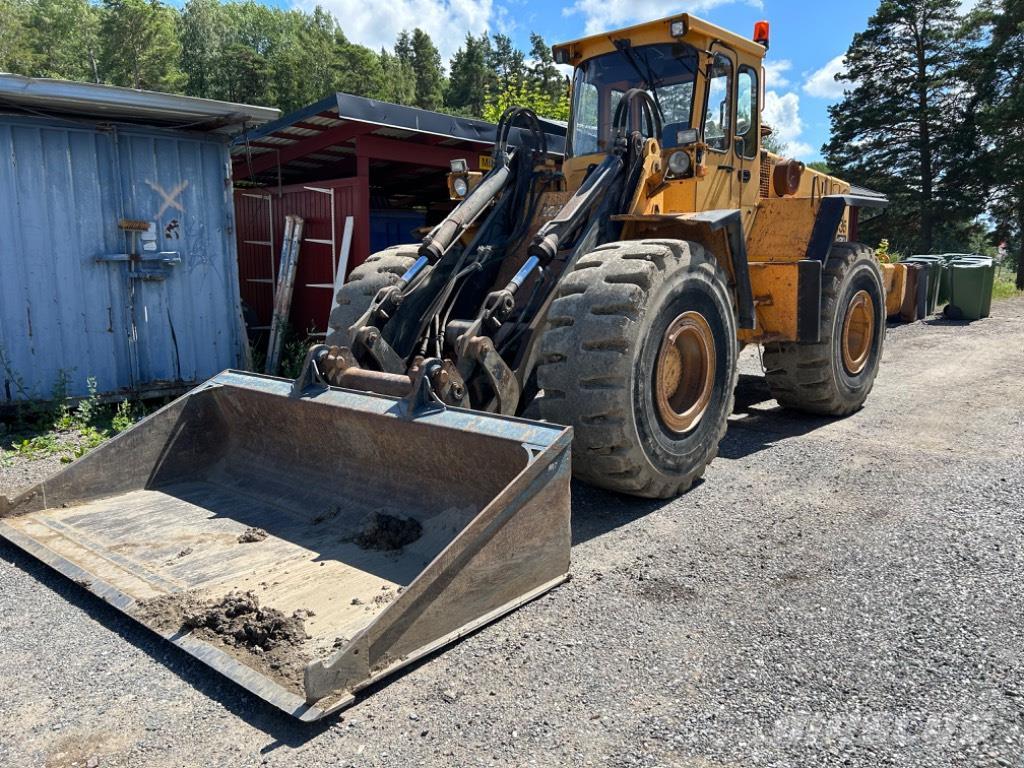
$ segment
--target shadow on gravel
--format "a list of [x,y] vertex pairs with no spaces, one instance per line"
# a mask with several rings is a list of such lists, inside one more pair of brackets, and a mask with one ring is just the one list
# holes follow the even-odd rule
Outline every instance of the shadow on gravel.
[[[776,404],[763,375],[741,374],[737,383],[734,415],[729,422],[728,430],[719,447],[718,456],[730,459],[741,459],[765,450],[786,439],[805,435],[830,423],[832,419],[807,415],[784,409]],[[755,407],[767,403],[768,407]]]
[[974,321],[959,319],[952,319],[948,318],[943,315],[938,315],[938,316],[920,321],[925,325],[943,327],[943,326],[960,327],[970,326]]

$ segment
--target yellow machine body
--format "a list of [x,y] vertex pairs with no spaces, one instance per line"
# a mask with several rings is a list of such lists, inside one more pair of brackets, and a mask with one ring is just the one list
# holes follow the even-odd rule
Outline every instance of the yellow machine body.
[[[701,141],[681,148],[663,148],[658,140],[649,138],[642,182],[630,213],[624,217],[623,239],[670,237],[699,241],[721,255],[724,235],[694,221],[691,214],[714,210],[734,209],[740,212],[756,320],[753,328],[739,329],[740,340],[746,343],[798,340],[799,283],[797,263],[805,260],[824,198],[850,194],[851,184],[761,149],[765,46],[685,13],[630,27],[611,33],[590,36],[555,46],[556,59],[580,67],[593,58],[615,51],[620,40],[632,46],[683,42],[697,51],[701,61],[693,85],[692,128],[699,129],[709,106],[709,74],[716,62],[731,73],[728,93],[729,127],[740,127],[738,74],[746,75],[751,100],[742,114],[743,135],[731,130],[717,149]],[[569,191],[577,189],[602,154],[570,154],[562,168]],[[673,178],[667,171],[670,154],[687,151],[694,173],[687,178]],[[847,240],[850,228],[850,210],[846,207],[837,223],[834,240]],[[778,185],[777,178],[791,168],[789,187]],[[735,283],[734,268],[725,264]]]

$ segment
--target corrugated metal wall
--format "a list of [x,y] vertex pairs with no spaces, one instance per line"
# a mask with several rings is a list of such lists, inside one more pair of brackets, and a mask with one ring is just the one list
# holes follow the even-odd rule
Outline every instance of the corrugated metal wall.
[[[253,312],[261,329],[269,328],[273,310],[274,286],[281,252],[285,215],[298,215],[305,221],[292,301],[290,323],[297,332],[325,331],[331,300],[333,283],[334,265],[341,248],[346,216],[357,217],[359,188],[356,179],[342,179],[333,181],[283,187],[279,190],[239,189],[235,193],[238,227],[237,241],[242,299]],[[357,234],[359,226],[356,222],[349,259],[349,269],[362,261],[366,232]]]
[[[0,116],[0,401],[50,397],[62,375],[66,375],[70,394],[85,395],[87,378],[95,377],[100,393],[174,390],[187,387],[238,363],[241,349],[238,316],[238,281],[227,148],[223,138],[146,128],[101,129],[46,119]],[[181,264],[166,267],[165,280],[133,280],[129,263],[97,261],[100,256],[129,252],[132,238],[117,226],[121,218],[154,222],[153,250],[179,253]]]

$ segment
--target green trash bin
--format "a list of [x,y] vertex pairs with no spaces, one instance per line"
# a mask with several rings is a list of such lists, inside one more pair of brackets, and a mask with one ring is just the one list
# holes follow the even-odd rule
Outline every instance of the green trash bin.
[[992,288],[994,277],[994,262],[986,257],[968,257],[955,257],[950,263],[950,300],[945,309],[944,314],[951,319],[971,321],[987,317],[990,311]]
[[995,261],[990,257],[975,254],[959,256],[955,261],[966,262],[979,264],[984,266],[986,271],[985,276],[986,282],[984,290],[984,300],[981,317],[987,317],[990,315],[992,298],[996,268]]
[[943,274],[946,269],[945,259],[938,255],[915,255],[904,259],[905,262],[926,265],[928,272],[927,304],[925,316],[935,314],[940,303],[941,288]]

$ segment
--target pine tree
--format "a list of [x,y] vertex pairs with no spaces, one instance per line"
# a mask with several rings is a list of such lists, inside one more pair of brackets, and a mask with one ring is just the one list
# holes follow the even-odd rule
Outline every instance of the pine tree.
[[986,0],[968,23],[983,30],[987,44],[974,50],[967,68],[976,86],[977,122],[979,133],[979,156],[971,168],[975,173],[976,187],[986,194],[989,214],[995,223],[997,236],[1009,243],[1016,262],[1016,287],[1024,291],[1024,0]]
[[453,56],[450,63],[449,84],[445,99],[445,104],[451,111],[475,117],[482,117],[489,76],[487,65],[490,48],[489,36],[485,33],[478,38],[468,33],[464,44]]
[[415,77],[415,105],[423,109],[436,110],[444,104],[445,79],[440,54],[428,34],[417,27],[413,33],[410,43],[412,52],[412,64]]
[[184,76],[178,68],[180,57],[180,43],[176,31],[177,12],[158,0],[103,0],[104,13],[101,26],[102,46],[100,71],[102,78],[117,85],[150,90],[179,92],[184,83]]
[[555,64],[552,49],[544,40],[542,36],[536,33],[531,33],[530,37],[531,45],[531,64],[528,79],[535,89],[556,101],[567,92],[568,84],[566,79]]
[[415,77],[411,65],[402,59],[398,53],[392,54],[383,49],[380,54],[381,69],[383,74],[383,87],[380,98],[393,103],[405,105],[412,105],[415,100]]
[[512,39],[502,33],[493,36],[493,44],[487,62],[487,66],[491,74],[491,80],[489,88],[499,91],[506,91],[518,86],[525,81],[526,70],[524,53],[513,46]]
[[977,211],[977,204],[963,199],[961,186],[968,155],[963,129],[968,89],[959,77],[964,49],[958,0],[883,0],[863,33],[856,34],[846,56],[842,78],[854,84],[839,103],[829,108],[832,128],[831,140],[825,149],[828,163],[839,176],[888,193],[892,205],[883,223],[896,249],[930,253],[938,245],[955,239]]

